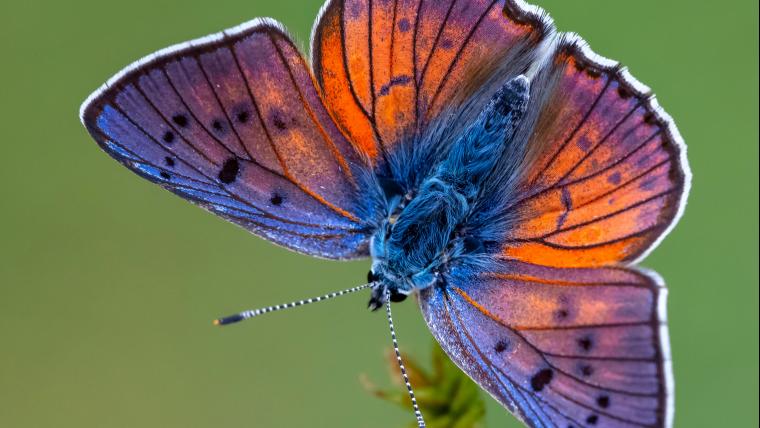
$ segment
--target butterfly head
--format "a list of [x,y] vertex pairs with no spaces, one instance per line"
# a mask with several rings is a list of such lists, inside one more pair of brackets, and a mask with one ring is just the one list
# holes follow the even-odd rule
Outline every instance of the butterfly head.
[[[441,264],[441,258],[433,257],[429,260],[420,256],[418,263],[410,264],[410,254],[418,252],[411,248],[404,249],[391,239],[398,224],[390,221],[372,240],[371,249],[373,260],[372,268],[368,273],[367,280],[372,286],[372,295],[368,305],[370,309],[376,310],[386,303],[386,296],[389,295],[391,302],[402,302],[416,290],[425,289],[435,284],[439,279]],[[403,255],[406,250],[407,256]]]
[[400,281],[396,276],[382,268],[378,269],[375,267],[369,271],[367,276],[368,282],[373,284],[371,290],[372,290],[371,297],[368,303],[368,308],[373,311],[378,309],[387,303],[386,296],[390,295],[390,301],[396,303],[404,301],[413,290],[412,286],[405,286],[405,281]]

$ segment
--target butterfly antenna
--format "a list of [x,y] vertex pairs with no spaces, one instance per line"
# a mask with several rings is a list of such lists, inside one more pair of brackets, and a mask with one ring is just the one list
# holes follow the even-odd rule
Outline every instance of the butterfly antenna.
[[405,367],[403,363],[398,344],[392,317],[390,291],[386,290],[385,301],[386,299],[386,309],[389,326],[393,345],[398,365],[399,365],[402,376],[412,402],[413,407],[419,428],[425,428],[426,425],[419,407],[412,387]]
[[212,324],[219,326],[223,326],[236,323],[261,315],[282,310],[289,309],[309,304],[333,299],[345,295],[350,294],[372,287],[375,283],[370,283],[340,291],[333,292],[322,296],[292,302],[253,310],[244,311],[234,315],[214,320]]

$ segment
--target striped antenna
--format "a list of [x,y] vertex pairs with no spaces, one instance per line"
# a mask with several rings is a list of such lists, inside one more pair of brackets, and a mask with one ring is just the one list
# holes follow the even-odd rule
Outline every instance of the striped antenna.
[[405,367],[403,363],[399,349],[392,316],[391,307],[390,290],[386,289],[385,297],[386,299],[386,310],[394,349],[397,361],[405,384],[412,402],[413,407],[419,428],[425,428],[426,425],[416,399]]
[[212,324],[219,326],[223,326],[240,322],[264,314],[297,307],[309,304],[328,300],[348,294],[354,293],[371,287],[375,284],[374,282],[340,291],[333,292],[322,296],[292,302],[253,310],[249,310],[230,316],[214,320]]

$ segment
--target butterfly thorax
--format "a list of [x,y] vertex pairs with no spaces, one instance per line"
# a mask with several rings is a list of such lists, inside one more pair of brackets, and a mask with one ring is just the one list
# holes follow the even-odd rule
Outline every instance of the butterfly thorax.
[[377,282],[369,307],[377,308],[383,302],[386,290],[390,291],[392,301],[400,301],[416,289],[424,289],[440,281],[450,263],[471,253],[479,247],[467,233],[467,220],[487,178],[495,168],[505,145],[509,143],[527,106],[529,86],[527,78],[520,76],[509,81],[496,93],[476,120],[457,138],[446,156],[412,196],[396,196],[389,204],[389,216],[373,237],[371,247],[373,262],[370,280]]

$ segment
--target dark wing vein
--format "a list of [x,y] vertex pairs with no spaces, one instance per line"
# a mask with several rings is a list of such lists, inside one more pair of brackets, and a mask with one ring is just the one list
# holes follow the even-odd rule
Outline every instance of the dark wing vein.
[[[154,141],[154,143],[168,152],[174,154],[177,159],[200,175],[210,180],[207,184],[212,184],[216,181],[207,175],[187,161],[178,156],[171,148],[162,144],[133,119],[128,113],[117,106],[113,105],[111,107],[117,111],[145,136]],[[349,231],[353,229],[344,229],[340,227],[315,225],[300,222],[296,222],[275,216],[258,207],[230,192],[226,189],[217,185],[217,188],[225,192],[227,196],[246,206],[254,209],[260,212],[264,215],[274,220],[292,224],[313,227],[325,227],[329,229],[342,230]],[[141,157],[124,146],[109,138],[104,138],[129,152],[143,163],[157,168],[164,171],[164,168],[158,167],[145,161]],[[202,153],[183,137],[181,137],[189,147],[190,147],[197,153],[202,155]],[[146,98],[149,104],[161,115],[160,111]],[[166,122],[171,129],[177,130],[170,124]],[[138,87],[138,90],[144,98],[145,96]],[[210,159],[206,158],[211,164],[215,164]],[[177,175],[173,171],[172,175]],[[169,185],[175,185],[170,183]]]
[[470,30],[456,54],[453,60],[447,69],[436,89],[428,107],[429,107],[428,113],[430,113],[438,98],[449,76],[454,68],[459,62],[462,53],[469,44],[473,36],[498,0],[493,0],[490,6],[486,8],[483,14],[481,15],[476,23]]
[[532,240],[534,239],[528,240],[534,242],[538,242],[544,245],[554,248],[572,251],[593,249],[621,242],[629,239],[646,236],[648,234],[663,227],[661,224],[656,224],[645,229],[627,235],[602,242],[585,245],[572,246],[553,243],[542,239]]
[[245,151],[251,161],[255,161],[255,158],[241,137],[236,127],[225,106],[222,102],[215,87],[211,81],[202,63],[197,56],[193,58],[197,63],[200,70],[209,87],[214,95],[216,101],[225,115],[225,117],[229,124],[236,138]]
[[[527,390],[498,367],[494,366],[487,358],[476,342],[472,337],[464,324],[458,311],[451,304],[447,293],[446,292],[447,311],[449,314],[453,311],[461,327],[461,331],[472,346],[476,351],[485,365],[496,375],[495,378],[507,389],[508,389],[501,379],[503,377],[515,388],[520,390],[524,393],[523,397],[526,403],[530,404],[533,411],[538,417],[538,413],[532,403],[528,402],[527,398],[535,398],[549,408],[553,410],[558,414],[563,416],[567,419],[581,426],[583,425],[566,415],[553,405],[534,393]],[[543,424],[542,418],[538,418],[532,422],[539,422]],[[541,412],[545,418],[552,420],[546,413]]]
[[[633,115],[636,111],[647,99],[640,99],[628,113],[616,123],[614,127],[582,157],[574,164],[572,168],[559,179],[556,184],[561,183],[570,175],[589,157],[600,147],[604,145],[607,141],[631,115]],[[644,122],[643,121],[633,127],[632,130]]]
[[226,151],[232,156],[236,156],[236,154],[228,147],[215,135],[208,129],[206,124],[201,121],[196,115],[187,103],[181,93],[177,90],[175,85],[171,78],[166,71],[163,65],[159,68],[160,70],[184,107],[193,118],[200,126],[203,131],[214,140]]
[[535,177],[538,179],[547,171],[556,160],[558,156],[562,153],[569,143],[583,126],[587,121],[596,108],[601,99],[609,87],[613,79],[608,79],[603,88],[597,96],[587,112],[584,115],[580,121],[554,154],[549,158],[546,164]]
[[372,117],[360,100],[355,88],[352,76],[349,69],[346,45],[345,22],[344,24],[345,15],[344,17],[345,7],[345,0],[341,0],[340,8],[339,25],[342,47],[341,45],[342,61],[351,94],[356,104],[364,115],[367,117],[368,121],[373,122]]
[[357,219],[351,216],[320,198],[300,183],[293,178],[289,172],[287,167],[272,138],[267,125],[262,116],[257,102],[252,92],[248,78],[242,71],[238,56],[233,46],[230,50],[237,66],[238,70],[242,76],[247,88],[247,91],[264,131],[277,158],[282,168],[284,173],[281,177],[292,183],[313,199],[340,215],[347,218],[356,223]]
[[[557,189],[564,188],[591,180],[604,174],[629,159],[641,150],[650,142],[659,135],[661,131],[657,130],[653,135],[649,137],[633,150],[629,153],[602,169],[588,176],[577,179],[577,180],[561,184],[556,184],[550,187],[517,200],[507,208],[510,209],[541,196]],[[655,169],[670,161],[670,159],[666,159],[652,167],[643,173],[613,188],[609,191],[602,194],[580,205],[575,206],[574,208],[581,208],[602,198],[612,193],[646,175]]]
[[[605,325],[601,324],[597,325],[584,326],[564,328],[522,328],[508,325],[501,320],[491,314],[475,305],[471,305],[485,316],[505,328],[509,330],[514,334],[519,337],[532,349],[536,352],[547,365],[556,371],[573,379],[584,385],[597,389],[612,392],[633,396],[644,397],[652,397],[652,394],[634,392],[598,386],[563,370],[550,362],[545,355],[554,356],[553,354],[543,351],[537,346],[528,340],[520,331],[547,330],[568,330],[574,328],[580,329],[585,328],[602,328],[611,327],[630,326],[649,325],[649,322],[620,323]],[[457,293],[461,294],[465,293],[460,289],[456,288]],[[465,297],[465,301],[470,300]]]
[[287,61],[281,49],[272,35],[269,34],[270,41],[277,52],[282,65],[287,69],[293,87],[299,95],[299,99],[307,112],[312,122],[317,128],[323,140],[334,157],[335,157],[344,173],[352,184],[356,186],[355,182],[350,169],[345,159],[338,149],[334,142],[327,134],[322,124],[318,121],[314,112],[309,105],[304,96],[303,92],[299,86]]

